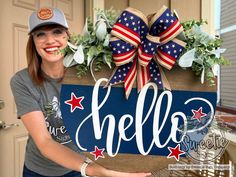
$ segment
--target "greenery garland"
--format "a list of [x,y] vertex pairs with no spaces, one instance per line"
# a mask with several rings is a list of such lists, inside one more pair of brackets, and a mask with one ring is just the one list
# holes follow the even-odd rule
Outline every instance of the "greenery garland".
[[[94,70],[97,71],[101,71],[103,64],[108,65],[112,69],[114,66],[112,59],[112,52],[109,46],[110,34],[111,29],[114,24],[116,19],[118,15],[118,11],[111,9],[103,11],[98,9],[96,15],[97,13],[97,19],[94,24],[91,18],[87,18],[83,31],[81,35],[77,35],[75,34],[71,35],[68,43],[68,47],[62,51],[66,56],[64,60],[64,64],[66,67],[70,67],[76,64],[77,74],[79,78],[86,74],[90,70],[90,66],[93,61],[95,65]],[[78,62],[82,58],[84,59]]]
[[[115,22],[118,16],[118,12],[112,9],[107,10],[97,10],[97,20],[93,23],[92,19],[87,17],[84,28],[81,35],[77,35],[75,34],[71,35],[68,43],[68,47],[61,51],[66,55],[64,60],[64,64],[67,68],[75,65],[77,70],[77,75],[80,79],[84,75],[90,70],[90,66],[94,63],[95,64],[94,71],[100,71],[103,64],[108,65],[112,70],[114,66],[112,58],[112,52],[109,46],[110,33],[111,29]],[[183,68],[191,68],[194,73],[201,78],[201,82],[203,83],[205,79],[209,81],[211,86],[215,84],[214,80],[215,76],[213,72],[213,67],[216,65],[225,65],[230,63],[223,56],[219,55],[224,52],[224,49],[220,49],[222,44],[222,40],[218,37],[213,37],[201,30],[201,26],[207,23],[204,21],[198,21],[192,20],[182,23],[184,30],[180,36],[182,40],[186,41],[186,46],[185,50],[180,58],[178,62],[179,66]]]
[[182,68],[191,67],[192,70],[196,75],[201,77],[201,82],[204,83],[205,78],[210,82],[210,86],[215,84],[215,79],[214,81],[215,75],[212,69],[217,65],[228,65],[229,61],[222,56],[221,53],[222,53],[226,50],[224,49],[220,49],[221,46],[223,41],[218,37],[216,36],[212,36],[206,33],[202,30],[202,26],[208,22],[202,20],[200,21],[191,20],[186,22],[182,23],[184,29],[183,33],[185,37],[184,41],[186,42],[186,46],[185,51],[183,55],[179,60],[178,63]]

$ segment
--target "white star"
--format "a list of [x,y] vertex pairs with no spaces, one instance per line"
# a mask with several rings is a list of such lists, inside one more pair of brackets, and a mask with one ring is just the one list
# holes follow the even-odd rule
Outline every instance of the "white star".
[[170,50],[169,52],[168,50],[168,54],[171,54]]
[[125,72],[123,75],[124,76],[126,76]]
[[119,75],[119,78],[121,78],[121,75]]
[[172,52],[176,53],[178,51],[175,50]]
[[152,74],[149,76],[153,77],[153,74]]
[[118,68],[118,72],[121,72],[120,68],[119,70]]
[[132,22],[132,25],[135,25],[135,22]]
[[126,13],[124,13],[123,16],[126,16]]
[[175,59],[176,58],[179,56],[175,55]]
[[127,69],[123,68],[123,72],[124,71]]
[[144,26],[140,27],[143,29],[146,27]]
[[182,49],[180,49],[179,52],[182,52]]
[[136,29],[138,28],[134,28],[134,31],[138,30]]
[[170,22],[168,21],[170,20],[166,19],[166,23]]
[[175,46],[175,44],[172,44],[172,48],[176,47]]
[[160,82],[159,80],[159,84],[162,84],[161,80]]
[[151,48],[151,51],[154,51],[154,48]]
[[154,78],[155,82],[157,79],[158,78]]
[[145,50],[145,53],[148,53],[148,50]]
[[166,25],[165,27],[164,25],[164,29],[167,29]]
[[126,48],[124,47],[126,46],[122,46],[122,49]]
[[146,44],[145,43],[144,48],[146,48]]
[[163,20],[160,20],[160,23],[163,23]]
[[135,17],[131,16],[130,19],[133,20],[134,18]]
[[118,51],[118,53],[121,53],[121,51]]
[[153,44],[149,43],[147,44],[150,46]]
[[114,46],[113,50],[116,51],[116,48]]
[[127,18],[124,18],[124,21],[127,21]]
[[166,49],[170,48],[168,47],[170,46],[166,45]]
[[159,72],[157,75],[158,76],[160,76]]
[[138,21],[138,24],[140,24],[140,21]]
[[127,28],[129,25],[127,22],[126,24]]
[[166,16],[169,16],[169,13],[167,13]]
[[128,48],[125,50],[129,51],[129,48]]
[[172,19],[171,22],[172,23],[175,21]]
[[114,76],[114,80],[115,79],[118,77]]
[[120,43],[117,43],[117,46],[120,46]]
[[118,22],[121,22],[121,19],[119,19]]

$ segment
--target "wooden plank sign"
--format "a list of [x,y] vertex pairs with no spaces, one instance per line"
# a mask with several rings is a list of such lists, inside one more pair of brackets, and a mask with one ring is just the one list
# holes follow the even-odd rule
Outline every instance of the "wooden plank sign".
[[[168,164],[178,162],[173,158],[166,158],[170,153],[168,147],[176,147],[181,141],[181,133],[177,128],[184,124],[184,119],[190,121],[194,115],[192,110],[198,111],[201,107],[204,114],[211,115],[216,106],[216,87],[208,87],[208,83],[201,84],[197,77],[193,74],[191,70],[184,70],[176,66],[172,71],[165,70],[166,75],[171,85],[172,91],[165,90],[158,90],[152,82],[141,90],[138,94],[136,88],[133,88],[128,99],[125,98],[124,87],[104,87],[112,70],[106,68],[95,74],[97,81],[96,83],[90,73],[81,79],[76,78],[76,68],[69,68],[66,73],[61,90],[61,103],[63,120],[68,131],[72,139],[82,152],[105,167],[125,171],[155,171],[167,167]],[[210,120],[210,116],[203,116],[202,121]]]

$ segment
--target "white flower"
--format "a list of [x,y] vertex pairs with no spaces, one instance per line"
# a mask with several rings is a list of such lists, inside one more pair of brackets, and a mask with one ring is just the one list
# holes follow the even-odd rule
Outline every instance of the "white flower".
[[73,56],[74,60],[79,64],[82,64],[84,61],[84,57],[83,46],[81,45],[79,45],[77,50],[74,54]]
[[100,20],[96,23],[96,29],[95,34],[96,32],[96,37],[101,41],[103,41],[105,38],[107,34],[107,26],[105,22],[106,21],[102,19]]

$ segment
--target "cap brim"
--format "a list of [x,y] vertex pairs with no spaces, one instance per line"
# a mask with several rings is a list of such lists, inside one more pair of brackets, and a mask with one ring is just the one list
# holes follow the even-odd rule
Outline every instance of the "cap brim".
[[27,33],[29,34],[33,32],[33,31],[40,27],[42,27],[48,25],[59,25],[67,29],[69,28],[61,24],[54,22],[45,22],[43,23],[42,23],[36,26],[32,29],[30,29],[32,30]]

